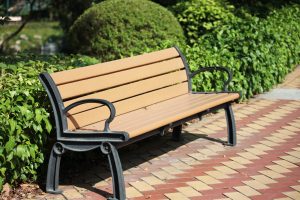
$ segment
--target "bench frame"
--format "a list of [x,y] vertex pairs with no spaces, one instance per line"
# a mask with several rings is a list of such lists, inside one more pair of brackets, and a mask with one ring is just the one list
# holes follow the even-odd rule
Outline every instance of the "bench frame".
[[[200,118],[204,115],[220,109],[224,109],[226,114],[228,137],[228,141],[223,143],[225,145],[232,146],[236,145],[236,129],[234,117],[231,105],[234,101],[225,103],[181,120],[172,123],[167,126],[161,128],[141,135],[129,140],[129,136],[127,132],[117,131],[111,131],[109,127],[110,122],[114,119],[116,113],[114,105],[108,101],[101,99],[87,99],[76,102],[64,108],[60,94],[54,82],[48,73],[42,73],[38,76],[47,93],[51,103],[55,120],[57,138],[50,155],[48,166],[46,185],[46,191],[55,194],[63,192],[58,189],[59,181],[59,173],[61,157],[67,150],[81,152],[100,148],[102,153],[107,155],[109,161],[113,184],[113,197],[108,199],[122,200],[126,199],[125,186],[122,167],[118,153],[117,148],[154,135],[159,134],[163,135],[168,128],[173,128],[172,138],[178,142],[181,138],[182,124],[192,119]],[[232,78],[232,74],[227,68],[221,67],[209,67],[201,68],[195,72],[191,72],[186,60],[184,56],[179,49],[175,47],[179,54],[184,64],[188,79],[188,89],[190,93],[206,94],[213,93],[232,93],[227,91],[228,85]],[[103,131],[86,131],[82,132],[70,131],[68,130],[66,113],[73,108],[85,103],[98,103],[108,107],[110,111],[110,116],[105,122],[105,126]],[[216,70],[219,70],[227,73],[228,79],[224,82],[223,91],[219,92],[192,92],[192,78],[199,73],[207,71],[211,72]]]

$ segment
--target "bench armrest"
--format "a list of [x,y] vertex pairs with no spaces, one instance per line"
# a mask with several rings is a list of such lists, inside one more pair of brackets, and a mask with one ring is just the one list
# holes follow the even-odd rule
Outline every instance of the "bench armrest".
[[212,67],[204,67],[199,69],[195,71],[190,74],[190,78],[194,78],[193,77],[201,72],[205,72],[206,71],[210,72],[217,71],[222,71],[227,73],[228,77],[228,79],[226,80],[224,80],[223,91],[228,91],[228,85],[232,79],[232,72],[227,68],[219,66],[216,66]]
[[64,109],[64,111],[65,115],[68,111],[77,106],[88,103],[96,103],[104,105],[108,107],[110,111],[110,115],[108,119],[105,121],[104,132],[108,132],[107,133],[111,132],[109,126],[109,125],[113,120],[115,116],[116,113],[114,105],[110,102],[106,100],[102,99],[85,99],[73,103],[69,105]]

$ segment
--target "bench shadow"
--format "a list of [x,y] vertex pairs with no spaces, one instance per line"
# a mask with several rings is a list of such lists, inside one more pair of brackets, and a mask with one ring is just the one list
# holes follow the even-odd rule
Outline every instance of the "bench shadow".
[[[96,185],[103,180],[111,182],[111,177],[108,160],[106,158],[101,152],[100,150],[94,150],[93,152],[77,153],[71,153],[71,155],[63,155],[60,172],[61,175],[60,180],[60,186],[67,185],[71,185],[91,191],[107,198],[107,197],[111,196],[112,189],[110,185],[103,186],[102,184]],[[188,144],[193,141],[202,139],[225,145],[225,141],[211,137],[206,134],[195,134],[184,130],[182,134],[183,139],[179,141],[173,141],[171,132],[163,136],[152,136],[146,139],[134,143],[119,149],[120,158],[122,163],[123,171],[134,168],[155,158],[175,150],[181,146]],[[76,166],[73,161],[78,159],[78,154],[83,158],[81,161],[77,161]],[[105,190],[101,189],[105,186]],[[125,176],[125,182],[126,180],[126,174]]]

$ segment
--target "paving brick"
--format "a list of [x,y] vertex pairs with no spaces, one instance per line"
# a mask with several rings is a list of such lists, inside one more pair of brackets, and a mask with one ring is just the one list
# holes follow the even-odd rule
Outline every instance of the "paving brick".
[[233,200],[251,200],[251,199],[244,195],[238,192],[233,192],[229,193],[225,193],[223,194]]
[[196,165],[198,165],[202,163],[197,160],[191,157],[187,157],[185,158],[181,158],[180,160],[185,163],[191,166]]
[[250,160],[254,160],[259,159],[261,158],[249,152],[241,152],[237,153],[237,154],[244,158]]
[[208,134],[213,134],[217,132],[215,131],[210,129],[204,128],[206,129],[203,128],[201,129],[196,129],[200,132],[198,133],[202,133],[203,135],[203,133]]
[[97,188],[105,186],[108,186],[109,184],[109,183],[105,181],[101,181],[96,183],[93,185],[93,186]]
[[210,176],[206,175],[204,176],[200,176],[194,177],[197,179],[203,182],[204,183],[209,185],[222,183],[222,182]]
[[283,167],[291,169],[292,168],[297,168],[298,166],[292,163],[285,160],[278,160],[274,161],[271,161]]
[[212,190],[213,188],[206,184],[200,181],[189,181],[191,182],[187,182],[187,184],[195,189],[195,190],[199,191],[208,190]]
[[210,150],[211,149],[201,149],[197,151],[200,152],[200,153],[208,156],[213,156],[218,154],[216,153],[215,152]]
[[150,176],[146,177],[142,177],[141,179],[150,185],[164,184],[165,182],[161,180],[154,176]]
[[296,186],[292,186],[290,187],[297,191],[300,192],[300,185],[294,185]]
[[276,114],[278,113],[274,114],[272,113],[264,116],[270,119],[277,120],[283,119],[282,118],[282,116],[278,115]]
[[300,131],[300,128],[299,128],[292,126],[284,126],[281,128],[294,132]]
[[284,129],[281,129],[277,130],[277,132],[290,136],[298,135],[297,134],[297,133]]
[[231,157],[230,159],[240,164],[244,165],[253,163],[253,162],[249,160],[239,156],[237,157]]
[[295,200],[299,200],[300,198],[300,193],[296,191],[293,191],[289,192],[283,192],[283,194]]
[[300,152],[298,151],[291,151],[289,152],[285,152],[288,154],[295,157],[300,159]]
[[262,155],[266,155],[267,153],[259,149],[255,148],[246,148],[245,150],[253,154],[258,156]]
[[162,180],[174,179],[176,177],[164,171],[155,171],[157,172],[152,172],[153,175]]
[[208,156],[201,153],[193,153],[191,154],[187,154],[190,156],[194,158],[199,161],[206,160],[208,159]]
[[300,147],[295,147],[297,148],[291,148],[294,150],[300,152]]
[[166,193],[165,196],[169,198],[167,199],[174,200],[189,200],[189,198],[188,198],[182,194],[178,192],[179,193]]
[[253,133],[259,133],[260,131],[256,129],[254,129],[250,127],[245,127],[241,128],[241,130],[246,132]]
[[296,122],[294,123],[289,123],[290,125],[296,127],[296,128],[300,128],[300,125],[298,121],[298,123]]
[[215,169],[225,174],[231,175],[229,174],[234,174],[238,173],[238,172],[228,167],[224,166],[218,166],[213,168]]
[[244,114],[243,114],[239,112],[234,114],[235,115],[235,119],[237,120],[240,119],[245,118],[248,116]]
[[254,189],[259,190],[263,189],[267,189],[270,188],[266,185],[258,181],[254,180],[251,180],[247,181],[243,181],[243,183],[253,188]]
[[63,196],[67,199],[71,199],[69,200],[79,198],[83,198],[83,195],[80,193],[74,188],[75,189],[68,189],[63,191]]
[[133,187],[127,187],[126,190],[126,196],[127,198],[131,198],[140,197],[144,195],[138,191],[138,190]]
[[212,144],[208,145],[205,145],[206,148],[212,150],[210,151],[217,152],[224,151],[225,149],[225,147],[221,144]]
[[250,145],[253,147],[259,149],[263,151],[269,151],[274,149],[266,145],[262,144],[256,144],[254,145]]
[[265,117],[260,117],[262,118],[257,118],[260,120],[264,122],[270,123],[274,123],[275,121],[275,120]]
[[250,197],[253,196],[260,195],[260,193],[254,189],[248,186],[238,186],[233,188],[235,189],[239,192],[245,195],[246,196]]
[[66,200],[66,198],[64,196],[60,195],[48,195],[44,198],[47,200]]
[[255,179],[257,181],[267,185],[268,184],[277,183],[277,181],[270,178],[264,175],[254,175],[256,176],[251,176],[251,178]]
[[163,170],[172,175],[174,175],[178,174],[183,173],[182,171],[172,166],[167,166],[169,167],[162,167]]
[[135,188],[139,191],[141,192],[153,190],[155,189],[150,185],[143,181],[137,181],[135,182],[130,182],[129,184]]
[[263,170],[258,172],[260,172],[260,173],[269,177],[273,179],[281,178],[285,177],[285,176],[272,170]]
[[257,130],[261,130],[266,128],[265,127],[254,123],[250,123],[252,124],[248,124],[247,126]]
[[272,142],[279,143],[285,142],[285,140],[279,138],[274,136],[268,136],[270,137],[266,137],[264,138]]
[[300,159],[293,156],[282,156],[279,158],[281,158],[287,161],[295,164],[300,163]]
[[192,169],[192,167],[185,163],[180,161],[173,163],[171,163],[172,166],[179,170],[183,170]]
[[240,130],[238,131],[237,132],[237,136],[238,134],[240,138],[240,136],[249,137],[253,135],[253,134],[246,131]]
[[197,191],[192,187],[180,187],[175,189],[177,190],[185,196],[187,197],[191,197],[202,196],[201,193],[200,193]]
[[205,125],[206,128],[216,131],[220,131],[224,129],[220,127],[216,126],[218,125],[213,125],[216,123],[212,124]]
[[263,126],[268,126],[271,124],[269,123],[264,121],[258,120],[254,121],[253,122],[253,123]]
[[275,133],[271,135],[279,138],[282,139],[286,140],[284,139],[288,139],[292,138],[292,137],[283,133]]
[[286,168],[279,165],[269,165],[265,167],[267,168],[274,171],[278,173],[287,173],[292,171],[287,169]]
[[226,161],[228,162],[223,162],[221,163],[228,167],[232,169],[240,169],[247,168],[245,166],[238,163],[234,161]]
[[264,140],[259,142],[260,143],[270,147],[275,147],[280,145],[277,143],[275,143],[271,141],[267,140]]
[[208,171],[204,173],[209,174],[207,175],[211,176],[217,179],[224,179],[229,178],[229,176],[219,171]]

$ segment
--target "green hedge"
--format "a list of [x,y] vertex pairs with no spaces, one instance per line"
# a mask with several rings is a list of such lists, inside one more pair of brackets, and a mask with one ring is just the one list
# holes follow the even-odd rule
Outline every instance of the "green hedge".
[[233,13],[234,6],[230,4],[225,0],[187,0],[185,1],[181,1],[179,2],[171,8],[184,30],[187,40],[189,44],[197,43],[198,38],[202,35],[207,33],[211,31],[225,23],[234,20],[235,17]]
[[31,181],[37,179],[37,171],[44,161],[44,156],[43,152],[47,145],[47,138],[52,129],[48,114],[49,103],[48,98],[38,79],[38,73],[45,71],[51,72],[68,69],[98,62],[96,59],[84,56],[71,56],[67,57],[59,56],[24,56],[12,56],[0,57],[0,140],[0,192],[4,183],[8,183],[13,185],[20,182]]
[[[249,14],[244,18],[238,18],[234,21],[224,24],[213,31],[200,37],[198,41],[193,46],[186,48],[186,54],[192,68],[196,69],[202,66],[214,66],[218,65],[230,67],[234,73],[233,81],[230,86],[231,90],[243,91],[243,99],[251,97],[256,94],[267,91],[284,79],[285,75],[293,69],[295,65],[300,63],[300,4],[286,6],[281,9],[275,9],[265,18],[261,18],[255,17]],[[216,90],[221,88],[221,82],[215,82],[212,75],[206,74],[194,79],[194,88],[198,90]]]
[[102,61],[106,61],[143,53],[143,52],[155,49],[167,41],[173,44],[170,45],[179,45],[184,43],[184,35],[180,25],[170,11],[156,3],[146,0],[108,0],[95,5],[84,12],[75,22],[71,28],[68,37],[68,44],[71,51],[72,52],[80,53],[99,57]]

